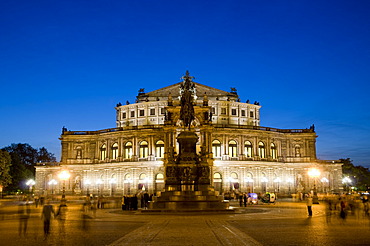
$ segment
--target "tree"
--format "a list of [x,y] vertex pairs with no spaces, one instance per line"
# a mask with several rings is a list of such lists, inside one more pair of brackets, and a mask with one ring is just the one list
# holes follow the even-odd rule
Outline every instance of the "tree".
[[43,147],[39,149],[34,148],[28,144],[23,144],[20,143],[16,144],[12,144],[9,146],[2,149],[6,151],[10,154],[12,164],[10,168],[10,174],[12,178],[12,184],[8,186],[7,190],[11,191],[15,191],[19,189],[25,189],[26,187],[24,182],[29,179],[34,178],[35,174],[35,170],[34,166],[41,162],[55,162],[56,160],[53,154],[49,153],[46,148]]
[[0,186],[5,187],[11,183],[10,167],[11,165],[11,158],[9,153],[3,150],[0,150]]
[[344,177],[348,177],[350,178],[352,182],[352,186],[356,187],[358,190],[365,191],[369,189],[370,183],[370,172],[369,168],[367,168],[360,166],[354,166],[351,159],[349,158],[345,159],[340,159],[340,160],[343,164],[342,169],[343,175]]

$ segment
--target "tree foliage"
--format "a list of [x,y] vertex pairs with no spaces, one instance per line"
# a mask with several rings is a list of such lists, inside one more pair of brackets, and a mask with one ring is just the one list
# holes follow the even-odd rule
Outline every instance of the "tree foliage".
[[5,150],[0,150],[0,186],[1,186],[5,187],[11,183],[10,166],[11,168],[11,158],[8,152],[4,151]]
[[56,160],[54,154],[49,153],[46,148],[43,147],[39,149],[34,148],[28,144],[17,143],[19,144],[12,144],[9,146],[2,149],[8,152],[11,158],[10,174],[12,178],[12,183],[8,186],[7,190],[11,191],[15,191],[19,189],[23,189],[26,188],[24,182],[29,179],[34,178],[35,174],[35,170],[34,166],[41,162],[55,162]]
[[365,191],[369,189],[370,183],[370,172],[369,168],[366,168],[362,166],[354,166],[351,159],[349,158],[345,159],[339,159],[341,160],[343,164],[342,168],[343,176],[349,177],[350,178],[352,182],[352,186],[355,186],[359,190]]

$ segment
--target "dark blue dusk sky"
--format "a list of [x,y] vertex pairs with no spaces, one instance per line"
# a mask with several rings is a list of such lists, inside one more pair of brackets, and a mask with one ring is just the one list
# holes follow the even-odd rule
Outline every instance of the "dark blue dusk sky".
[[30,1],[20,0],[16,1],[0,1],[0,116],[0,148],[15,143],[28,143],[38,148],[43,146],[60,158],[60,144],[59,138],[63,125],[70,130],[97,130],[115,127],[115,106],[117,102],[134,101],[139,88],[145,88],[146,93],[178,82],[187,69],[195,78],[196,82],[227,91],[236,86],[242,101],[248,100],[261,102],[261,125],[276,128],[303,129],[315,123],[317,135],[317,155],[319,159],[332,160],[342,158],[351,158],[355,165],[370,166],[370,0],[346,1],[247,1],[173,1],[150,0],[110,1]]

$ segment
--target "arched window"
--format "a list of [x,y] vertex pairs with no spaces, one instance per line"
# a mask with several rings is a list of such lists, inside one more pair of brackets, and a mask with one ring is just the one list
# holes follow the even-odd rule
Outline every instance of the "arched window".
[[156,175],[156,180],[164,180],[164,175],[160,173]]
[[214,179],[217,180],[222,179],[222,178],[221,174],[217,172],[217,173],[214,174]]
[[148,142],[144,141],[142,141],[141,143],[140,141],[139,150],[139,158],[147,158],[148,156]]
[[165,157],[164,156],[164,142],[161,140],[160,140],[156,142],[156,157],[161,158]]
[[251,142],[249,141],[245,141],[244,148],[244,152],[245,156],[249,158],[253,156],[253,147]]
[[117,159],[118,157],[118,143],[115,143],[113,144],[111,150],[112,148],[112,159]]
[[253,192],[253,185],[254,181],[253,176],[251,173],[247,173],[245,180],[247,188],[248,193]]
[[232,172],[230,176],[230,178],[234,179],[232,180],[237,180],[238,178],[238,174],[234,172]]
[[103,144],[100,148],[100,160],[105,160],[107,157],[107,149],[105,144]]
[[263,142],[259,142],[258,149],[259,157],[262,158],[266,158],[265,144]]
[[214,157],[217,158],[221,157],[221,142],[218,140],[213,140],[212,145],[212,152]]
[[232,157],[237,157],[237,145],[236,141],[232,140],[230,141],[229,142],[229,156]]
[[272,142],[270,147],[271,155],[272,159],[277,159],[277,152],[276,145],[273,143]]
[[132,144],[131,142],[127,142],[125,145],[124,149],[125,151],[124,150],[125,154],[125,158],[128,159],[132,158]]

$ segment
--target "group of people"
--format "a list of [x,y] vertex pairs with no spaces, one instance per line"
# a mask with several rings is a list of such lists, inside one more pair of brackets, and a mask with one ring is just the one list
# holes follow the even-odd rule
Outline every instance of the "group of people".
[[326,203],[326,208],[327,222],[329,223],[333,214],[338,214],[341,219],[345,220],[348,214],[355,216],[358,219],[362,216],[369,218],[370,216],[369,206],[370,206],[369,198],[366,194],[361,196],[357,194],[351,195],[333,195],[327,196],[323,199]]
[[[61,202],[56,209],[51,205],[49,200],[46,199],[41,202],[42,207],[41,218],[43,222],[44,239],[46,240],[50,233],[50,229],[51,221],[53,217],[57,219],[59,225],[59,229],[64,231],[64,225],[66,218],[67,210],[67,206],[64,200]],[[29,198],[23,198],[18,205],[18,211],[19,225],[18,230],[20,238],[22,236],[26,237],[28,225],[28,221],[31,215],[31,203]],[[36,209],[38,206],[38,202],[35,201]]]
[[148,194],[147,192],[143,192],[136,195],[129,195],[123,196],[121,200],[121,204],[122,210],[137,210],[139,205],[139,200],[140,202],[140,207],[143,209],[147,209],[148,207],[149,202],[152,200],[152,194]]

